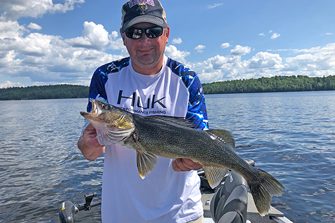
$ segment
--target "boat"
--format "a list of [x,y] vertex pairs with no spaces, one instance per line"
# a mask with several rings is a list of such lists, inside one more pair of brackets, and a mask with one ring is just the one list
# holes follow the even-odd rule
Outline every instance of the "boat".
[[[203,171],[199,169],[198,174],[201,181],[200,191],[201,190],[204,213],[204,222],[207,223],[293,223],[292,221],[285,217],[283,213],[271,206],[268,215],[262,216],[258,213],[251,194],[248,190],[248,186],[246,180],[240,175],[232,171],[226,175],[219,186],[213,189],[210,187]],[[89,211],[93,207],[101,205],[100,201],[96,202],[92,202],[94,197],[98,197],[96,193],[85,195],[85,203],[81,204],[74,204],[70,201],[66,201],[61,204],[59,208],[59,219],[60,223],[75,223],[75,215],[84,210]],[[251,165],[255,165],[253,160],[246,160]]]

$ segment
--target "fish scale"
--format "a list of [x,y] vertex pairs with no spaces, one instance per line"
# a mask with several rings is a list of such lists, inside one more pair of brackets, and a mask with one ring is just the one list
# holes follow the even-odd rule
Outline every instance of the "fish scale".
[[214,188],[220,183],[224,176],[229,170],[233,170],[243,176],[248,184],[257,209],[262,216],[267,214],[270,208],[270,204],[273,196],[280,196],[285,188],[281,183],[272,176],[264,171],[248,164],[240,157],[235,152],[235,141],[232,135],[229,131],[220,129],[208,130],[201,130],[195,129],[193,124],[183,118],[170,117],[164,116],[142,116],[130,113],[121,109],[103,102],[92,99],[92,111],[89,113],[81,111],[81,115],[88,119],[97,130],[97,137],[100,144],[104,145],[117,144],[137,151],[137,164],[139,175],[143,178],[152,171],[157,163],[157,156],[173,159],[180,158],[187,158],[199,163],[202,165],[207,179],[211,187]]

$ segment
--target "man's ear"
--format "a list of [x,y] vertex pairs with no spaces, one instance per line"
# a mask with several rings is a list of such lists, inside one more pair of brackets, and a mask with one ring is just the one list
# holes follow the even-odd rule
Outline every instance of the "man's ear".
[[168,25],[166,28],[165,37],[166,35],[166,44],[168,44],[169,37],[170,29]]
[[125,33],[122,33],[122,28],[120,28],[120,34],[122,38],[123,42],[124,47],[125,45]]

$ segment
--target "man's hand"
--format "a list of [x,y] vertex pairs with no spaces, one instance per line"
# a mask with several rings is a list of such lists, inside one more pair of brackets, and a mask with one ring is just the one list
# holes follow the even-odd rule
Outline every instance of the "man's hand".
[[89,123],[89,124],[85,129],[83,132],[83,138],[85,145],[92,148],[101,147],[102,147],[99,143],[96,137],[97,135],[96,129],[95,129],[91,123]]
[[103,154],[105,148],[102,144],[101,146],[96,138],[97,134],[96,130],[91,123],[85,128],[85,129],[82,137],[80,137],[77,144],[83,155],[87,160],[92,161],[99,157]]
[[196,162],[194,162],[190,159],[184,158],[177,158],[172,162],[172,166],[174,170],[178,172],[183,171],[197,170],[198,169],[202,167],[202,165]]

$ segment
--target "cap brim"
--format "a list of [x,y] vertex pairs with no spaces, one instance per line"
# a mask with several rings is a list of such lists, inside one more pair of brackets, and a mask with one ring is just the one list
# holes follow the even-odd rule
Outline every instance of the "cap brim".
[[166,27],[166,23],[162,18],[154,17],[156,16],[145,15],[141,15],[143,16],[138,16],[129,21],[126,22],[122,27],[122,32],[123,32],[132,26],[133,26],[140,23],[150,23],[164,28]]

